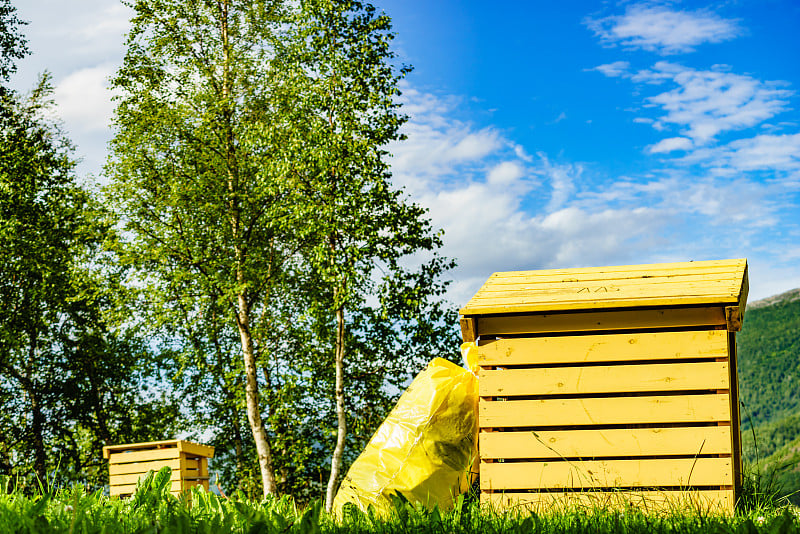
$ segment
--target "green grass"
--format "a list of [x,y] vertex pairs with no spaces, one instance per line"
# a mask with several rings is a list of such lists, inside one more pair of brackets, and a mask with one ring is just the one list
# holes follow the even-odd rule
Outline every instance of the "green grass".
[[31,495],[8,489],[10,481],[0,479],[0,533],[67,533],[71,534],[164,533],[254,534],[267,533],[392,533],[402,532],[452,534],[469,532],[484,533],[689,533],[800,533],[797,509],[753,495],[750,510],[731,517],[700,513],[645,514],[632,508],[614,511],[599,509],[581,509],[543,514],[520,512],[499,513],[480,508],[474,499],[459,497],[453,511],[425,510],[397,498],[391,517],[380,517],[371,512],[364,513],[348,506],[339,522],[322,512],[319,502],[299,510],[290,498],[269,499],[256,503],[239,497],[227,499],[195,488],[191,493],[192,506],[185,498],[177,499],[167,493],[169,472],[162,472],[145,480],[131,499],[111,499],[100,492],[88,493],[80,486],[59,489],[43,488]]

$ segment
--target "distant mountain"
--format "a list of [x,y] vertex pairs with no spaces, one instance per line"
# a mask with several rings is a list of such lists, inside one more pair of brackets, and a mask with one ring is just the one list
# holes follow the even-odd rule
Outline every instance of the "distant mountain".
[[796,300],[800,300],[800,287],[780,294],[751,302],[747,304],[747,310],[762,308],[774,304],[785,302],[791,302]]
[[744,458],[768,476],[773,476],[795,503],[800,505],[800,288],[747,304],[743,330],[737,335],[739,390],[743,406],[741,410]]

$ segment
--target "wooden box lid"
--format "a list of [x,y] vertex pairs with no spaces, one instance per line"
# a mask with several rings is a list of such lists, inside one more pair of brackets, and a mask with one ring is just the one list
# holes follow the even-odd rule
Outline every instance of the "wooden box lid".
[[475,316],[495,314],[558,311],[580,311],[619,308],[707,305],[738,306],[743,316],[748,290],[747,259],[686,262],[603,267],[501,272],[494,273],[460,311],[461,316]]

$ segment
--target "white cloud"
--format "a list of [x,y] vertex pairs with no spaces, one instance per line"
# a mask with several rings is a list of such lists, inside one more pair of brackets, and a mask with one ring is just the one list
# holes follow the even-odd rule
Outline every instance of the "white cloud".
[[698,162],[706,166],[715,168],[719,171],[730,173],[737,173],[755,171],[790,172],[800,172],[800,133],[794,134],[775,135],[765,134],[749,138],[736,140],[722,146],[699,150],[685,160],[690,163]]
[[693,51],[695,47],[703,43],[716,43],[735,38],[743,32],[736,21],[723,18],[712,12],[704,10],[688,11],[677,11],[665,5],[634,4],[628,6],[624,15],[610,16],[596,19],[588,18],[583,21],[606,46],[620,45],[629,49],[641,49],[666,55]]
[[491,169],[488,174],[487,179],[488,183],[494,186],[504,186],[509,185],[524,177],[525,173],[525,169],[520,163],[512,161],[504,161]]
[[[418,93],[419,99],[409,103],[416,106],[407,128],[409,139],[392,147],[395,156],[391,167],[397,183],[407,185],[414,201],[428,208],[433,225],[444,230],[445,254],[458,260],[449,298],[459,305],[465,303],[493,271],[569,267],[744,256],[758,236],[779,220],[779,210],[786,206],[774,201],[787,191],[785,184],[762,184],[743,177],[735,179],[711,176],[700,178],[683,169],[660,172],[661,177],[599,180],[581,164],[557,161],[541,151],[532,159],[522,147],[511,142],[501,130],[471,125],[452,118],[459,103],[448,109],[444,99]],[[458,146],[464,138],[478,137],[491,131],[491,150],[469,151],[470,158],[453,158],[451,151],[437,148]]]
[[686,151],[692,148],[693,144],[690,139],[683,137],[673,137],[664,139],[653,145],[648,148],[648,153],[666,153],[678,150]]
[[57,105],[57,114],[67,123],[69,131],[74,133],[107,131],[114,108],[114,104],[111,100],[112,93],[108,89],[108,81],[115,71],[114,65],[105,64],[99,66],[82,69],[72,73],[67,76],[57,84],[54,95]]
[[608,77],[626,77],[629,75],[630,63],[626,61],[616,61],[611,63],[600,65],[591,69],[586,70],[594,70],[599,72]]
[[552,188],[551,196],[546,208],[547,213],[551,213],[561,209],[574,195],[576,188],[575,183],[580,177],[583,170],[580,165],[573,165],[569,164],[555,165],[551,163],[545,154],[539,153],[538,155],[541,160],[542,168],[540,172],[546,176]]
[[567,117],[566,113],[562,111],[553,121],[548,122],[548,124],[556,124],[562,121],[567,119]]
[[68,36],[81,37],[86,43],[95,43],[107,41],[116,41],[126,34],[130,26],[130,20],[134,12],[127,6],[121,3],[110,3],[102,2],[102,6],[90,11],[84,24],[80,24],[63,30]]
[[642,71],[632,78],[636,81],[671,81],[678,86],[671,90],[645,99],[650,105],[660,108],[666,113],[658,118],[661,122],[683,126],[682,134],[690,138],[697,144],[707,143],[720,133],[752,127],[788,109],[787,98],[794,92],[780,88],[781,82],[764,82],[751,77],[718,70],[697,70],[666,62],[658,62],[651,71]]
[[110,130],[106,127],[113,108],[109,94],[103,89],[106,79],[121,62],[125,51],[124,40],[132,10],[118,1],[100,0],[83,0],[79,2],[51,0],[26,0],[16,3],[20,18],[31,22],[23,30],[28,38],[32,54],[19,62],[19,69],[13,80],[14,88],[23,92],[30,90],[41,72],[48,69],[57,83],[55,98],[58,104],[57,114],[63,118],[66,132],[77,146],[76,155],[79,159],[77,170],[78,175],[99,174],[106,156],[105,148],[110,138]]
[[592,68],[606,75],[627,78],[636,83],[659,86],[672,85],[671,89],[644,98],[644,109],[653,110],[658,114],[654,117],[636,117],[633,122],[651,125],[657,131],[663,131],[671,127],[678,127],[680,135],[664,139],[648,148],[649,153],[663,153],[678,150],[688,150],[713,144],[720,134],[755,127],[767,120],[790,109],[788,100],[795,92],[786,88],[787,83],[779,81],[763,81],[747,75],[732,73],[726,65],[716,65],[708,70],[699,70],[660,60],[648,69],[631,71],[625,62],[617,62]]

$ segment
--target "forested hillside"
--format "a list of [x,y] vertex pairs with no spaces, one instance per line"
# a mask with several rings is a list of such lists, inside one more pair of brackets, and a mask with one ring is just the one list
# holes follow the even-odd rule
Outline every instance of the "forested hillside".
[[800,502],[800,475],[800,298],[800,291],[795,290],[757,303],[747,309],[744,327],[738,338],[738,362],[740,393],[743,404],[742,421],[744,457],[768,478],[774,478],[784,494],[789,495],[795,503]]
[[737,337],[738,347],[738,364],[740,396],[745,405],[742,414],[743,428],[748,428],[751,424],[757,427],[800,412],[800,301],[787,298],[763,307],[751,307],[747,310],[743,329]]

